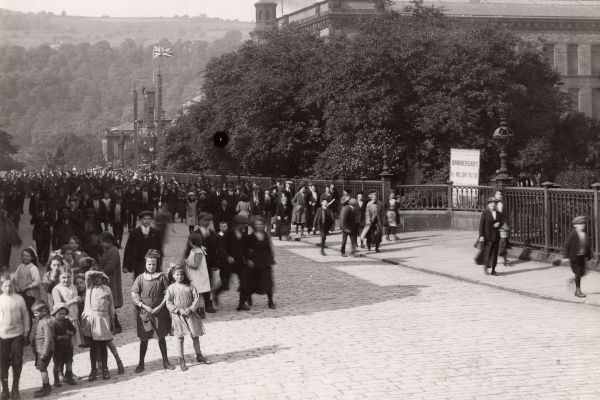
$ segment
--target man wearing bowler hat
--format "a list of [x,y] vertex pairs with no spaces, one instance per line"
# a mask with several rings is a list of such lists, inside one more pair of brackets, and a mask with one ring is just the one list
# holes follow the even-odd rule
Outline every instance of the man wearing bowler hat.
[[500,237],[499,228],[502,225],[503,221],[502,213],[496,210],[496,204],[497,200],[493,197],[489,197],[487,200],[487,209],[483,211],[480,221],[479,232],[479,241],[483,242],[483,246],[485,259],[484,273],[488,273],[487,269],[491,268],[491,275],[497,276],[496,268],[498,255]]
[[[124,252],[123,263],[123,272],[134,272],[134,279],[145,271],[145,257],[149,249],[162,249],[162,236],[159,231],[151,226],[153,216],[153,212],[147,210],[139,213],[138,217],[140,221],[140,225],[133,230],[128,238]],[[157,271],[160,271],[161,261],[158,261]],[[161,251],[161,258],[163,256]]]

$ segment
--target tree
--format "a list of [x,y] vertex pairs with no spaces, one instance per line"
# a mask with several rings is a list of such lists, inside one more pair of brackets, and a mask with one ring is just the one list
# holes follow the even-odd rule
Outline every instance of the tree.
[[18,147],[13,143],[13,139],[12,135],[0,128],[0,171],[5,171],[15,169],[21,169],[24,165],[11,157],[18,152]]
[[[230,132],[232,140],[225,150],[227,155],[237,161],[235,167],[244,173],[277,174],[323,177],[376,176],[381,171],[382,153],[389,156],[393,173],[401,177],[408,176],[415,164],[426,165],[425,176],[434,177],[447,164],[450,147],[482,148],[485,167],[482,174],[486,180],[496,171],[497,151],[490,139],[503,111],[509,116],[509,123],[516,133],[514,143],[517,148],[522,148],[530,137],[552,136],[564,108],[564,99],[558,89],[559,77],[545,62],[538,48],[506,31],[478,23],[467,23],[449,19],[436,9],[416,4],[408,15],[390,11],[386,1],[380,1],[381,13],[364,19],[358,33],[350,37],[332,35],[326,40],[299,30],[285,28],[268,32],[260,42],[247,42],[237,50],[212,60],[206,67],[202,103],[195,107],[195,115],[206,121],[199,129],[185,119],[172,130],[191,140],[196,134],[205,139],[221,129]],[[214,170],[223,166],[207,157],[205,167]]]

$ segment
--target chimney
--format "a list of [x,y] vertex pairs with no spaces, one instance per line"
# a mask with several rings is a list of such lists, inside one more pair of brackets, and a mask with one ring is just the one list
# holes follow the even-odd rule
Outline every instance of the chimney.
[[157,136],[162,133],[162,76],[159,69],[157,76],[157,83],[156,94],[155,109],[154,116],[156,131]]
[[133,96],[133,139],[134,161],[134,165],[138,165],[138,147],[137,143],[138,133],[138,104],[137,91],[134,83]]

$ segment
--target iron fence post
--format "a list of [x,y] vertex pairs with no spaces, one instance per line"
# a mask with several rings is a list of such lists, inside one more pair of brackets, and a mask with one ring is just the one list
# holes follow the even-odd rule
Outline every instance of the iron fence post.
[[446,180],[447,188],[448,203],[447,207],[449,212],[452,212],[453,208],[452,200],[453,198],[453,189],[452,184],[453,186],[453,181],[449,180],[447,182]]
[[550,244],[550,236],[551,228],[550,224],[551,218],[549,199],[549,189],[555,185],[551,182],[545,182],[541,184],[544,188],[544,252],[549,252]]
[[594,238],[594,252],[596,260],[600,262],[600,237],[599,214],[599,203],[598,205],[599,197],[600,183],[595,183],[591,185],[594,190],[593,220]]

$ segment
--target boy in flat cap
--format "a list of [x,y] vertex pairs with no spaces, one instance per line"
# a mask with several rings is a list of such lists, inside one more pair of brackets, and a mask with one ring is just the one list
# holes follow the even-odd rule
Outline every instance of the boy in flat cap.
[[586,260],[589,260],[592,256],[590,240],[585,230],[586,224],[586,218],[583,216],[576,216],[572,222],[574,228],[569,235],[566,242],[564,254],[570,261],[571,268],[576,278],[574,278],[576,287],[575,296],[580,298],[587,297],[581,291],[580,285],[581,281],[581,277],[585,275],[586,269]]

